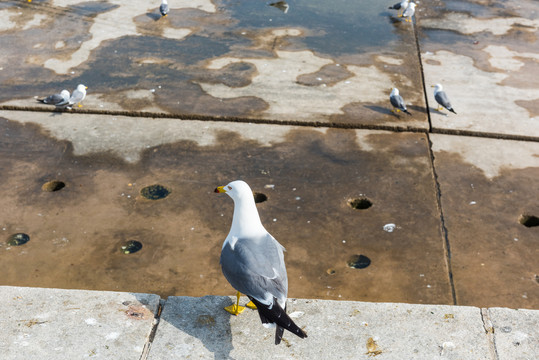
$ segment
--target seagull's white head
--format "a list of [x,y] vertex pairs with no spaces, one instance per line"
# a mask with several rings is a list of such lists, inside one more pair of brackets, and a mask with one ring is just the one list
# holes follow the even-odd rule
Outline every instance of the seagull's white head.
[[393,88],[390,95],[391,96],[399,95],[399,90],[397,88]]
[[168,0],[162,0],[162,4],[168,4],[167,1]]
[[239,200],[244,202],[247,198],[254,202],[253,194],[251,189],[247,183],[241,180],[236,180],[224,186],[220,186],[215,189],[215,192],[220,193],[225,193],[231,197],[235,201]]
[[80,84],[77,86],[77,90],[81,92],[85,92],[85,91],[88,87],[82,84]]
[[443,90],[443,88],[441,84],[436,84],[431,86],[435,88],[434,91],[436,93]]
[[60,94],[63,96],[61,97],[68,98],[70,97],[70,92],[68,90],[64,89],[65,90],[62,90]]
[[409,7],[413,10],[414,8],[415,10],[416,4],[417,3],[412,2],[410,2],[408,6]]

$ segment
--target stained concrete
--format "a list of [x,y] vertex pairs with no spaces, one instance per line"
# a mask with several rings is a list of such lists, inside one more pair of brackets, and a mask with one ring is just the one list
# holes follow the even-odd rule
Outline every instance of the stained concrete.
[[[249,182],[253,190],[267,195],[268,200],[258,205],[263,224],[287,249],[286,258],[292,297],[372,300],[421,303],[452,303],[451,290],[447,271],[428,142],[426,134],[273,125],[138,118],[28,112],[3,112],[0,127],[3,137],[0,161],[0,191],[4,196],[0,223],[4,239],[17,232],[27,233],[32,240],[21,247],[0,246],[0,259],[6,266],[2,283],[15,285],[151,292],[166,295],[230,294],[233,290],[223,278],[218,262],[221,247],[230,226],[233,203],[212,193],[215,187],[240,177]],[[171,192],[167,198],[155,201],[147,200],[140,195],[141,188],[153,184],[165,185]],[[360,254],[371,258],[371,265],[364,269],[352,269],[347,264],[349,258]],[[125,255],[120,247],[128,240],[139,240],[144,246],[137,254]],[[66,187],[53,193],[42,191],[42,185],[51,180],[64,181]],[[354,210],[348,202],[364,198],[373,203],[369,209]],[[395,224],[394,232],[384,231],[385,224]]]
[[139,359],[149,338],[159,304],[159,296],[148,294],[84,291],[14,287],[0,286],[0,300],[3,309],[0,316],[1,331],[0,336],[0,350],[3,359],[17,360],[40,359],[80,359],[84,358],[107,359]]
[[[79,82],[88,86],[88,97],[83,103],[85,108],[100,111],[120,110],[235,117],[281,121],[299,121],[337,123],[349,126],[378,125],[427,130],[428,124],[413,25],[396,18],[384,4],[328,4],[323,1],[302,1],[286,14],[265,3],[240,2],[182,1],[171,4],[171,14],[163,20],[157,15],[157,6],[144,0],[125,2],[117,0],[97,3],[57,1],[26,3],[7,1],[0,10],[5,23],[0,29],[0,45],[6,53],[0,61],[0,79],[6,88],[0,95],[0,103],[26,108],[43,107],[34,100],[65,88],[71,91]],[[392,87],[399,88],[413,116],[392,114],[388,99]],[[350,30],[367,32],[369,36],[358,37]]]
[[[188,297],[182,296],[159,300],[158,295],[114,292],[11,287],[1,286],[0,293],[3,309],[0,315],[0,350],[5,359],[77,359],[81,358],[146,360],[198,358],[203,359],[250,359],[254,358],[275,359],[326,359],[331,358],[354,359],[417,359],[506,360],[535,358],[538,353],[537,330],[539,311],[502,308],[481,309],[474,307],[298,299],[288,299],[288,312],[295,322],[307,332],[308,337],[303,340],[286,331],[280,345],[274,345],[274,330],[262,327],[257,312],[249,309],[238,316],[232,316],[222,308],[234,302],[236,297],[220,296]],[[245,303],[248,298],[242,297],[239,303]]]
[[539,307],[539,288],[537,280],[537,264],[539,232],[539,226],[528,227],[520,223],[523,215],[539,217],[536,193],[539,188],[539,143],[451,136],[435,134],[431,136],[433,144],[434,162],[440,185],[441,199],[448,239],[451,245],[452,268],[458,304],[488,307],[503,306],[509,303],[514,307],[535,309]]
[[[537,2],[528,0],[523,1],[495,2],[495,6],[490,2],[437,1],[429,4],[418,18],[418,34],[430,115],[433,129],[442,131],[451,130],[504,135],[528,136],[537,139],[539,132],[539,90],[536,84],[539,73],[537,62],[539,58],[539,44],[537,40],[539,29]],[[445,110],[438,111],[430,85],[442,84],[458,116]]]

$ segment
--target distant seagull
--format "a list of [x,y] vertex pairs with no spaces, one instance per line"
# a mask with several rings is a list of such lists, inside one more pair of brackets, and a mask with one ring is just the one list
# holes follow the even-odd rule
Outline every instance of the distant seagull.
[[276,8],[280,10],[284,13],[286,14],[288,12],[289,8],[289,4],[288,4],[284,1],[277,1],[279,2],[270,3],[269,5]]
[[47,97],[43,99],[39,99],[38,101],[44,104],[50,105],[54,105],[58,107],[63,106],[65,106],[69,104],[70,95],[69,91],[64,89],[58,94],[54,94]]
[[253,193],[248,184],[240,180],[216,188],[215,192],[228,194],[234,200],[234,210],[231,228],[223,244],[220,260],[222,271],[225,277],[237,291],[237,303],[224,309],[236,316],[245,309],[239,306],[240,293],[247,295],[258,311],[259,315],[264,327],[276,327],[275,340],[276,345],[280,343],[285,329],[302,338],[306,338],[307,334],[293,322],[286,312],[288,285],[287,273],[284,261],[284,248],[262,225],[255,203]]
[[406,22],[411,22],[413,17],[415,13],[415,10],[416,4],[412,2],[410,2],[408,6],[404,11],[400,17],[404,17]]
[[[412,115],[407,109],[403,99],[399,94],[399,90],[397,88],[393,88],[390,95],[390,101],[396,112],[402,111],[408,114],[408,115]],[[394,112],[393,108],[391,111]]]
[[162,0],[162,4],[160,6],[159,10],[162,16],[165,17],[167,16],[169,11],[169,7],[167,1],[168,0]]
[[409,4],[409,0],[404,0],[400,2],[395,4],[394,5],[389,7],[389,9],[398,10],[402,10],[403,13],[406,8],[407,8]]
[[82,107],[81,103],[84,99],[86,95],[86,90],[88,87],[82,84],[79,84],[75,90],[73,92],[69,100],[69,105],[72,105],[76,103],[78,104],[78,107]]
[[443,90],[443,88],[441,84],[437,84],[432,87],[435,87],[434,92],[434,97],[437,102],[442,107],[438,107],[437,110],[439,111],[445,108],[455,114],[457,114],[454,110],[451,104],[447,95]]

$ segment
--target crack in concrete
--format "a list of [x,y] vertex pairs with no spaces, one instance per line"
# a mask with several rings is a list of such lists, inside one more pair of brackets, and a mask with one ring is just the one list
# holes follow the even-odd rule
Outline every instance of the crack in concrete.
[[152,324],[152,327],[149,334],[140,357],[139,360],[145,360],[148,358],[151,346],[155,337],[160,320],[161,314],[164,307],[165,301],[164,299],[160,299],[158,308],[154,317],[154,320]]
[[440,227],[444,241],[443,243],[447,270],[448,272],[448,280],[450,285],[453,305],[458,305],[452,269],[451,258],[451,250],[449,238],[448,234],[448,230],[445,224],[445,218],[442,204],[441,199],[442,194],[437,172],[435,166],[434,161],[435,157],[432,148],[432,142],[428,133],[427,134],[429,156],[431,163],[432,172],[435,184],[436,195],[437,205],[439,211],[440,217]]
[[489,345],[489,352],[493,360],[499,360],[499,356],[497,351],[495,339],[494,334],[494,328],[491,320],[488,314],[488,308],[481,308],[480,311],[481,318],[483,325],[487,338]]

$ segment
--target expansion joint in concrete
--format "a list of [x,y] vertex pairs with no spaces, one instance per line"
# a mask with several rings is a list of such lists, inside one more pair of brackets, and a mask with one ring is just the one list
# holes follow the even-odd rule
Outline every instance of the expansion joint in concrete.
[[426,89],[424,72],[422,60],[421,56],[421,52],[419,40],[416,23],[414,21],[413,26],[413,32],[415,40],[417,55],[419,65],[420,69],[419,73],[421,78],[421,82],[423,89],[423,93],[425,98],[425,102],[426,112],[429,126],[428,133],[432,132],[432,123],[430,115],[428,98]]
[[155,337],[160,320],[161,314],[165,303],[165,299],[160,299],[158,308],[157,308],[152,325],[152,327],[149,334],[145,344],[141,355],[140,360],[146,360],[148,357],[150,350],[152,344]]
[[458,305],[455,288],[452,269],[451,256],[451,248],[448,234],[448,230],[445,223],[445,218],[441,198],[442,195],[434,160],[434,154],[432,150],[432,142],[428,133],[427,135],[429,155],[435,186],[437,205],[439,211],[440,217],[440,223],[441,233],[443,240],[446,264],[447,271],[448,275],[448,280],[450,285],[453,305]]
[[490,356],[492,360],[499,360],[499,356],[496,347],[494,332],[494,327],[488,313],[488,308],[481,308],[480,310],[481,318],[485,332],[487,336],[489,346],[489,350]]

